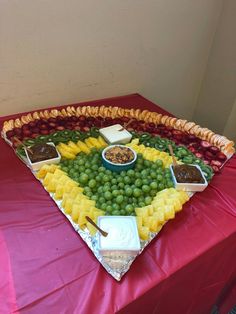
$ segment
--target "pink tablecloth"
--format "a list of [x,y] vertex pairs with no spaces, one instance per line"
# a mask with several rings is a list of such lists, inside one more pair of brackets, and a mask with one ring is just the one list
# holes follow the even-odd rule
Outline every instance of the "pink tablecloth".
[[[129,271],[120,282],[116,282],[103,268],[86,245],[75,232],[38,181],[33,176],[29,170],[15,155],[12,149],[1,139],[0,162],[0,313],[81,313],[85,314],[98,313],[179,313],[203,314],[208,313],[216,302],[225,314],[236,299],[236,292],[234,286],[236,271],[236,160],[235,156],[227,163],[220,175],[216,175],[204,192],[195,194],[173,221],[166,224],[162,231],[136,260]],[[102,100],[84,104],[114,105],[139,108],[162,112],[162,109],[137,94]],[[1,117],[0,124],[8,117]]]

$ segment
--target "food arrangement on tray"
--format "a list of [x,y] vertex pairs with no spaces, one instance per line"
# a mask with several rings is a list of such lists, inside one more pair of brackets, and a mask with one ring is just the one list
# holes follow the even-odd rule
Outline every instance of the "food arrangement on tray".
[[[111,275],[118,281],[129,268],[134,259],[157,234],[168,220],[173,219],[192,195],[194,191],[201,191],[206,188],[213,175],[220,172],[221,167],[234,153],[234,143],[223,136],[218,135],[191,122],[145,110],[103,106],[99,107],[88,106],[78,107],[68,106],[67,108],[47,110],[26,114],[14,120],[5,121],[2,130],[2,137],[15,149],[16,153],[31,169],[34,174],[57,204],[62,213],[68,218],[74,228],[86,242],[97,258]],[[94,226],[94,222],[105,229],[108,234],[106,240]],[[178,165],[174,165],[169,151],[171,146]],[[139,241],[134,240],[138,235]]]

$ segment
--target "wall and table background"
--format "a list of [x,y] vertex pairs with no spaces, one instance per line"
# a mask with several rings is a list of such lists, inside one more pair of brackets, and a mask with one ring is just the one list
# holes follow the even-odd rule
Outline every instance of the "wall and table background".
[[[169,0],[143,1],[139,0],[121,1],[67,1],[59,0],[55,2],[47,0],[38,1],[22,0],[1,0],[0,5],[0,116],[58,105],[138,92],[177,116],[191,120],[236,140],[236,128],[235,124],[236,114],[236,38],[234,34],[236,27],[236,2],[232,0],[201,0],[197,1],[179,0]],[[14,169],[20,172],[15,183],[18,189],[22,188],[20,184],[20,175],[24,165],[18,164],[8,171],[13,173]],[[28,187],[32,185],[32,178],[26,175],[24,184]],[[19,191],[13,198],[18,202],[24,202]],[[40,191],[45,209],[49,210],[44,193]],[[224,170],[226,174],[235,166],[235,160]],[[7,146],[5,160],[14,153]],[[27,304],[28,300],[20,295],[21,304]],[[31,204],[35,204],[35,197],[28,194]],[[24,274],[20,274],[16,281],[19,286]],[[39,292],[35,287],[31,294]],[[233,210],[224,219],[233,215]],[[15,294],[10,285],[10,293]],[[156,245],[160,250],[161,242]],[[231,192],[230,201],[234,200]],[[25,291],[31,287],[24,286]],[[43,252],[43,246],[38,250]],[[59,216],[57,223],[61,223]],[[33,188],[39,183],[35,182]],[[53,216],[48,212],[49,218]]]
[[236,2],[232,0],[201,0],[197,1],[179,0],[155,0],[105,1],[59,0],[55,3],[49,0],[34,1],[26,0],[1,0],[0,8],[0,115],[3,115],[55,105],[122,95],[138,92],[178,116],[194,121],[215,131],[235,139],[236,130],[234,124],[236,117],[236,39],[235,35],[236,23]]

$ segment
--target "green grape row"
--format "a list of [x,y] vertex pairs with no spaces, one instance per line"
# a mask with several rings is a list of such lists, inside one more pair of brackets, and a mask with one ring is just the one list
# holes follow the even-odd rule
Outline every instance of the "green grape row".
[[102,165],[101,151],[97,149],[92,149],[91,153],[88,155],[81,153],[73,160],[65,160],[60,163],[60,167],[64,171],[74,180],[80,184],[84,189],[83,193],[88,197],[96,202],[96,207],[101,209],[106,212],[107,215],[135,215],[135,208],[149,205],[157,192],[166,188],[173,187],[172,177],[169,169],[165,169],[161,160],[157,160],[155,163],[144,159],[142,155],[138,154],[136,164],[134,168],[126,171],[122,171],[119,173],[108,170]]

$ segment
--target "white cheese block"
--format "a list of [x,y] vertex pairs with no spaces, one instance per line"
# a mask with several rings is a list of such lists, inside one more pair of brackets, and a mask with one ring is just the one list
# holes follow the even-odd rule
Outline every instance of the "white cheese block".
[[100,133],[109,144],[117,144],[119,143],[124,144],[129,143],[132,137],[132,134],[125,129],[121,131],[118,131],[123,128],[122,125],[118,124],[116,124],[114,125],[103,128],[102,127],[99,131]]

